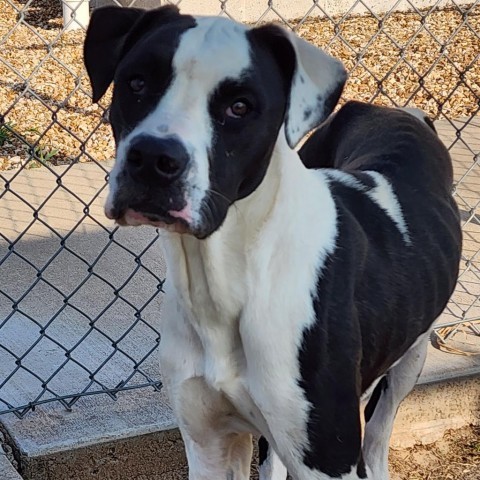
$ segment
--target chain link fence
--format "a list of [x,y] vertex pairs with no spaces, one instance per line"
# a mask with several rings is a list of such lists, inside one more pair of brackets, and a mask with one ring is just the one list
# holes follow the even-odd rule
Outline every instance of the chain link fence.
[[[0,0],[0,414],[12,412],[21,417],[40,404],[59,400],[68,409],[82,396],[104,393],[115,399],[120,391],[145,387],[161,388],[154,356],[160,337],[157,326],[165,270],[159,256],[157,232],[123,233],[104,219],[101,209],[114,147],[108,124],[109,95],[98,105],[91,105],[90,90],[82,62],[86,1],[68,2],[69,12],[62,11],[62,0]],[[343,60],[351,75],[344,97],[383,104],[421,107],[436,120],[437,129],[450,150],[455,164],[455,193],[462,215],[465,243],[458,288],[437,328],[437,345],[458,353],[480,353],[480,214],[480,120],[480,1],[352,1],[264,1],[248,2],[235,0],[194,2],[187,0],[176,2],[184,12],[218,14],[254,24],[266,21],[279,22]],[[112,2],[124,6],[156,6],[167,3],[153,0],[91,0],[90,7]]]

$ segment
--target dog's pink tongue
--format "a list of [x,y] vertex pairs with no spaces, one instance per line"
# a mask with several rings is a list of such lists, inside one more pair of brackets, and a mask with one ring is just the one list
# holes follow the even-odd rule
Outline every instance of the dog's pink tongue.
[[133,220],[135,220],[141,222],[148,222],[148,219],[141,213],[131,209],[129,209],[128,212],[128,217]]
[[132,209],[128,209],[125,213],[123,220],[123,221],[118,222],[116,223],[123,224],[134,226],[143,225],[151,223],[149,219],[144,216],[143,214]]
[[182,210],[178,211],[172,210],[168,212],[172,217],[181,219],[190,224],[192,220],[192,216],[191,205],[188,201],[186,205]]

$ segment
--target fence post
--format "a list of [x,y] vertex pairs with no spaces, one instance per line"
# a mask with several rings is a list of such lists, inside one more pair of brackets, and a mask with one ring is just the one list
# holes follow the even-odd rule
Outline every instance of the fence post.
[[61,0],[63,9],[63,20],[64,30],[68,31],[81,28],[86,28],[88,24],[89,20],[89,0]]

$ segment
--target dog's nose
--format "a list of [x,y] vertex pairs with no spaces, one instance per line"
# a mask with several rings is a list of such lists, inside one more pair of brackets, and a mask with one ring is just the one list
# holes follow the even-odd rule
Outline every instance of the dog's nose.
[[126,168],[128,172],[134,180],[146,183],[165,185],[169,184],[181,176],[188,163],[189,156],[185,148],[179,141],[174,138],[159,138],[151,136],[141,135],[134,138],[131,143],[127,156]]

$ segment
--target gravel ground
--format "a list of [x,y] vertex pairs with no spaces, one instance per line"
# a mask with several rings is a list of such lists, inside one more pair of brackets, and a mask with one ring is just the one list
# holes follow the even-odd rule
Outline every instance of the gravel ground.
[[[400,450],[390,450],[390,466],[391,480],[480,480],[480,427],[471,426],[460,429],[448,431],[443,438],[432,444],[424,446],[416,446],[412,448]],[[253,467],[252,480],[258,480],[258,476]]]
[[391,450],[390,457],[390,468],[392,475],[392,480],[480,480],[480,427],[471,426],[458,430],[448,431],[443,438],[435,443],[427,446],[417,446],[410,449],[400,450]]
[[[8,127],[0,126],[0,169],[17,168],[29,159],[28,167],[36,167],[43,163],[60,164],[75,161],[104,160],[113,157],[114,145],[104,114],[109,101],[108,94],[99,105],[92,105],[89,96],[90,89],[82,65],[82,43],[85,34],[81,31],[62,33],[60,1],[42,0],[1,0],[0,5],[0,113]],[[457,10],[435,10],[426,17],[423,28],[421,16],[415,13],[395,13],[381,22],[371,16],[357,16],[336,20],[339,24],[337,31],[329,20],[309,18],[298,29],[299,33],[314,44],[326,46],[327,50],[344,61],[351,75],[343,98],[366,100],[388,105],[393,103],[415,105],[424,109],[433,117],[445,115],[451,118],[475,115],[480,95],[480,63],[477,58],[480,47],[480,8],[473,8],[465,20]],[[37,158],[31,160],[28,143],[33,144]],[[381,90],[377,85],[382,79]]]

